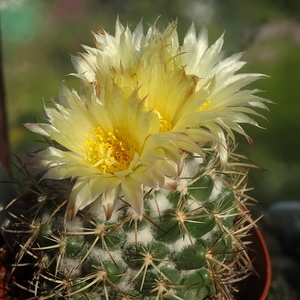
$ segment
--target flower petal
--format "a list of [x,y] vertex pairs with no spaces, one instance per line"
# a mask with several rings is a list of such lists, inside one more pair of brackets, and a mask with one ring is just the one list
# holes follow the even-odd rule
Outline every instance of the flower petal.
[[125,201],[130,204],[139,217],[142,217],[143,211],[143,193],[142,184],[137,181],[128,175],[127,177],[123,177],[121,180],[121,187],[125,197]]

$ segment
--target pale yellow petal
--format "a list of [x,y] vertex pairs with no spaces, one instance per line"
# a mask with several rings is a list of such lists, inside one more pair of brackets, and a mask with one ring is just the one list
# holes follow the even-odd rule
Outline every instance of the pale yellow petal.
[[127,177],[123,177],[121,180],[121,187],[125,197],[125,201],[130,204],[139,217],[142,217],[143,211],[143,185],[128,175]]

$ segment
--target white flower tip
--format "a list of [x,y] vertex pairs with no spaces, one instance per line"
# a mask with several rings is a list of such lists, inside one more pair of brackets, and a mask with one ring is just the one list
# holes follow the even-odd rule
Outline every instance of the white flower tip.
[[37,124],[31,123],[26,123],[22,125],[27,128],[29,130],[35,133],[48,137],[50,136],[48,132],[45,130],[44,129],[48,127],[46,126],[51,127],[45,124],[41,124],[35,123]]
[[114,207],[115,206],[110,203],[105,204],[107,205],[103,205],[103,206],[105,213],[106,221],[110,220],[111,217],[113,213]]
[[178,186],[178,184],[176,180],[171,179],[167,177],[165,177],[165,179],[164,183],[162,187],[169,190],[176,190]]
[[102,204],[104,209],[106,220],[107,221],[111,218],[115,206],[117,190],[115,188],[111,190],[104,192],[102,196]]
[[71,221],[75,218],[78,211],[73,207],[74,208],[72,208],[68,210],[67,209],[67,214],[69,217]]
[[142,219],[143,215],[143,201],[132,201],[134,202],[130,202],[130,204],[132,208],[135,212],[139,219]]

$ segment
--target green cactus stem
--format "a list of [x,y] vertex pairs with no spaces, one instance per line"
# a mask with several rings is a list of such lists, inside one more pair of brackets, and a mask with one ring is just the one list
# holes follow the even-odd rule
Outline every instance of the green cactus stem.
[[187,176],[180,178],[180,185],[173,191],[162,189],[156,191],[149,189],[144,191],[144,212],[141,219],[121,195],[118,204],[110,220],[106,221],[105,212],[100,202],[95,202],[83,210],[71,221],[66,211],[68,195],[73,183],[69,180],[58,181],[46,179],[37,183],[38,179],[31,179],[32,183],[26,192],[17,197],[5,208],[6,220],[2,235],[10,235],[11,272],[9,299],[16,299],[14,294],[18,288],[26,295],[25,299],[141,299],[145,300],[166,299],[232,299],[233,295],[238,292],[238,282],[253,272],[251,262],[248,258],[246,244],[243,239],[254,223],[250,218],[245,204],[248,200],[247,175],[250,164],[241,157],[232,153],[226,167],[222,169],[215,151],[207,150],[206,160],[188,155],[184,162]]

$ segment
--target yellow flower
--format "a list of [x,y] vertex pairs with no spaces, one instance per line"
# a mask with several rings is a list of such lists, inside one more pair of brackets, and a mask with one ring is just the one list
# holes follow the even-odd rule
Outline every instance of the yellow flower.
[[66,88],[64,83],[61,87],[58,100],[54,102],[55,108],[44,108],[49,124],[26,124],[27,128],[39,134],[45,135],[57,143],[39,153],[32,163],[47,169],[44,178],[62,179],[71,177],[76,180],[69,199],[68,209],[72,218],[78,211],[95,201],[102,201],[108,220],[111,215],[117,199],[121,198],[132,206],[138,216],[142,217],[144,192],[149,188],[159,189],[161,187],[176,188],[176,181],[182,170],[184,157],[180,150],[202,154],[202,147],[211,142],[219,151],[221,163],[225,164],[227,159],[226,136],[228,135],[234,140],[233,130],[249,138],[240,124],[247,123],[259,126],[248,114],[260,115],[252,108],[266,108],[265,104],[266,100],[254,95],[258,90],[242,90],[243,87],[262,76],[261,74],[235,74],[245,63],[240,61],[242,54],[237,54],[225,59],[221,58],[223,35],[209,48],[206,28],[202,30],[198,37],[192,24],[180,47],[177,35],[177,23],[172,21],[162,33],[154,25],[144,34],[142,24],[138,24],[137,28],[132,32],[117,20],[115,37],[103,31],[95,33],[95,48],[84,46],[86,53],[73,58],[76,74],[82,81],[82,88],[79,94]]
[[94,87],[87,87],[79,94],[73,90],[69,90],[63,83],[60,89],[59,98],[54,102],[55,108],[45,108],[45,113],[50,124],[25,124],[27,128],[34,132],[48,137],[57,142],[58,146],[51,146],[41,152],[33,159],[32,164],[48,169],[43,178],[62,179],[71,177],[77,179],[70,195],[68,210],[72,218],[77,212],[98,199],[103,203],[108,220],[111,215],[117,198],[124,196],[124,201],[130,204],[140,217],[143,212],[143,194],[146,187],[157,189],[168,184],[170,178],[174,178],[178,173],[177,167],[181,159],[176,142],[176,136],[172,139],[166,137],[165,133],[159,133],[160,123],[152,112],[145,110],[143,100],[139,99],[137,89],[127,95],[115,85],[107,85],[103,83],[100,94],[96,95]]
[[[77,72],[75,75],[82,79],[87,85],[93,84],[99,92],[103,84],[109,77],[112,84],[118,85],[125,93],[129,94],[138,87],[138,98],[145,98],[145,109],[153,112],[160,123],[160,132],[171,132],[175,135],[180,134],[188,141],[197,143],[200,147],[210,141],[216,143],[223,163],[227,161],[226,137],[227,133],[234,140],[233,131],[239,132],[249,138],[240,125],[242,123],[248,123],[259,126],[248,114],[260,115],[252,109],[257,107],[266,109],[265,104],[266,100],[254,95],[258,90],[240,90],[245,86],[265,75],[259,74],[234,74],[246,64],[241,60],[242,54],[236,54],[223,60],[221,54],[223,43],[223,35],[209,48],[207,31],[204,27],[197,38],[194,24],[190,27],[180,47],[176,29],[177,23],[172,21],[162,33],[154,26],[149,28],[148,32],[144,34],[141,22],[132,33],[128,27],[124,28],[117,19],[115,35],[113,36],[103,31],[94,33],[96,48],[84,46],[86,53],[73,58],[73,63]],[[186,144],[181,140],[176,144],[182,149]]]

